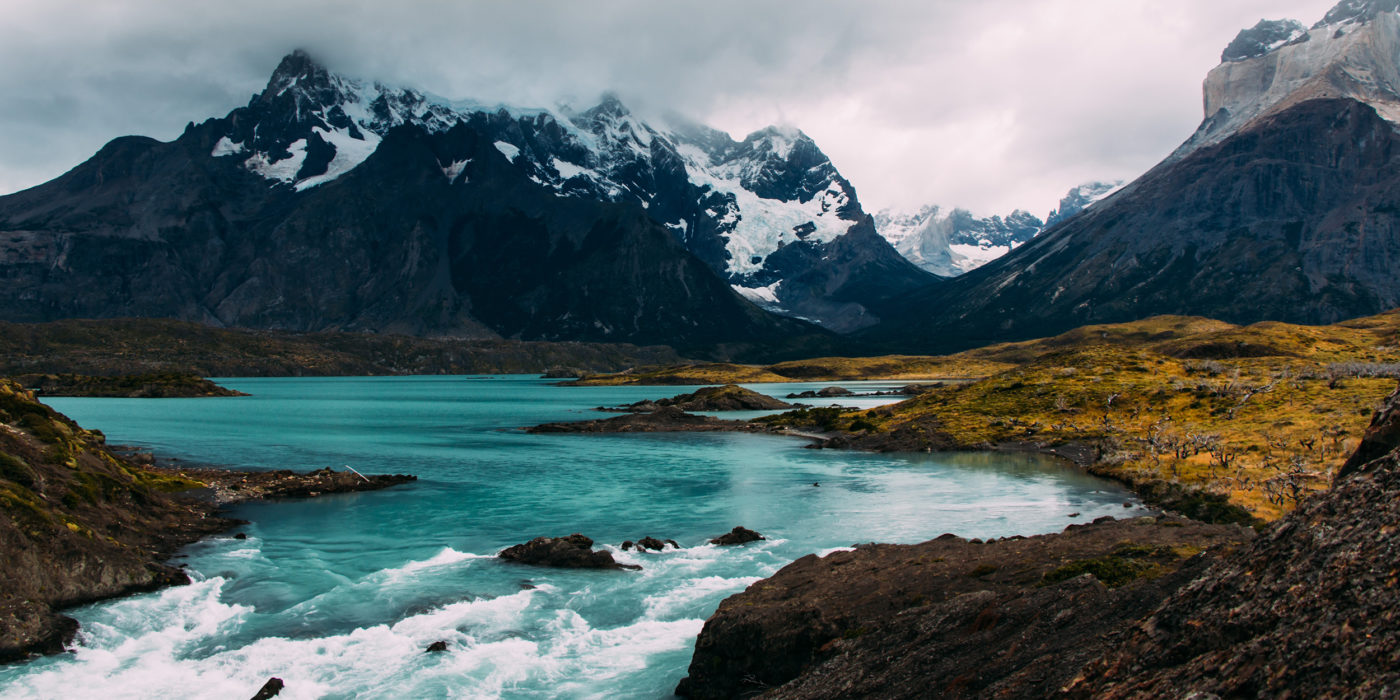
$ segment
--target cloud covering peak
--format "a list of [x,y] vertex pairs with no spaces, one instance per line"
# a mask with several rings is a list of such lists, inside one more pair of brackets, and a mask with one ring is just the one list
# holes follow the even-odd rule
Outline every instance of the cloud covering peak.
[[1235,34],[1264,17],[1320,18],[1332,1],[1186,0],[1172,3],[1114,0],[934,0],[920,3],[817,0],[800,4],[721,0],[700,3],[641,0],[583,3],[543,0],[527,3],[432,0],[407,4],[344,0],[191,3],[157,0],[93,3],[76,0],[14,0],[0,29],[0,91],[0,192],[14,191],[52,178],[84,159],[113,137],[135,133],[169,140],[189,121],[223,115],[262,89],[283,55],[302,46],[331,69],[445,96],[534,107],[566,102],[587,107],[612,90],[638,113],[675,111],[740,136],[770,124],[792,124],[811,136],[855,184],[872,209],[937,202],[991,212],[1023,207],[1047,211],[1068,186],[1090,179],[1132,178],[1173,150],[1200,122],[1200,81]]

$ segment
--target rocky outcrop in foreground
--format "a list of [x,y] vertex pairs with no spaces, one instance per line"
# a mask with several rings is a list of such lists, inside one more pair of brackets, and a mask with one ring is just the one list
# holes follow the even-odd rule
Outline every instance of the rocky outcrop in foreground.
[[1175,519],[1103,520],[1058,534],[985,543],[948,536],[913,546],[870,545],[822,558],[807,556],[723,603],[699,636],[689,674],[677,692],[699,698],[950,697],[1042,698],[1275,697],[1385,697],[1400,692],[1395,611],[1399,608],[1400,432],[1399,390],[1376,415],[1358,455],[1383,455],[1346,468],[1329,492],[1313,497],[1256,539],[1247,528]]
[[[220,504],[257,497],[303,495],[331,492],[340,478],[318,473],[281,476],[229,499],[209,498],[199,500],[171,495],[206,486],[197,479],[209,479],[216,495],[221,484],[237,483],[246,478],[256,481],[278,473],[246,474],[207,469],[178,471],[143,467],[107,446],[101,433],[85,430],[69,419],[35,400],[33,394],[12,381],[0,379],[0,562],[0,662],[18,660],[34,653],[59,653],[72,640],[79,623],[57,612],[63,608],[189,582],[187,575],[165,563],[181,546],[237,523],[217,515]],[[403,476],[375,482],[374,489],[403,481]]]
[[1070,680],[1078,666],[1109,651],[1115,637],[1223,551],[1249,540],[1253,533],[1245,528],[1146,518],[1118,521],[1109,518],[1055,535],[984,542],[947,535],[918,545],[865,545],[821,558],[810,554],[722,603],[700,634],[689,673],[676,692],[693,698],[732,698],[773,690],[773,697],[975,697],[979,696],[1040,697]]
[[498,553],[499,558],[524,564],[561,568],[610,569],[625,569],[638,570],[640,566],[617,563],[609,551],[593,551],[593,540],[581,534],[576,533],[565,537],[554,538],[546,537],[538,537],[526,543],[512,546]]
[[1394,429],[1400,421],[1400,394],[1398,390],[1374,418],[1362,449],[1389,446],[1387,453],[1339,476],[1330,492],[1309,500],[1250,547],[1226,559],[1171,598],[1116,645],[1114,652],[1090,664],[1067,690],[1072,698],[1143,698],[1197,692],[1202,697],[1379,697],[1400,694],[1400,637],[1396,618],[1400,605],[1400,535],[1400,437]]
[[664,407],[673,407],[685,411],[780,410],[794,408],[792,404],[734,384],[729,384],[724,386],[703,388],[694,392],[657,400],[646,400],[615,408],[602,408],[598,410],[634,413],[647,413],[654,412]]

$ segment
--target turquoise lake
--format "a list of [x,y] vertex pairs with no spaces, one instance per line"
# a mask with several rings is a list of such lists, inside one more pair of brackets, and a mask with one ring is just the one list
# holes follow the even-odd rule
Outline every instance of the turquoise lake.
[[[0,694],[7,698],[247,698],[273,675],[287,683],[279,698],[665,698],[686,673],[695,637],[720,601],[801,556],[872,541],[914,543],[948,533],[984,538],[1052,532],[1104,515],[1138,514],[1137,501],[1121,488],[1042,457],[1000,454],[883,455],[807,449],[801,439],[750,434],[530,435],[517,429],[541,422],[601,417],[590,409],[690,391],[675,387],[558,387],[536,377],[450,377],[225,379],[218,382],[253,396],[227,399],[51,399],[46,402],[117,444],[139,445],[183,461],[251,469],[351,467],[366,473],[413,473],[419,482],[378,492],[241,506],[230,514],[250,521],[246,541],[220,536],[189,546],[177,561],[188,565],[195,584],[69,611],[83,626],[76,652],[0,669]],[[502,548],[540,535],[586,534],[640,572],[585,572],[530,568],[493,558]],[[676,539],[684,549],[643,555],[617,550],[618,543],[646,536]],[[705,544],[738,524],[760,531],[769,540],[731,549]],[[750,387],[777,396],[826,384],[796,383]],[[424,647],[443,639],[451,651],[425,655]],[[844,405],[874,406],[888,399],[848,399]],[[849,388],[888,388],[888,383],[842,383]]]

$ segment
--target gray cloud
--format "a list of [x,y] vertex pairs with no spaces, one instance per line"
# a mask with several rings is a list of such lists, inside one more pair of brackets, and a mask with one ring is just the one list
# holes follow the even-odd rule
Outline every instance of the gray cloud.
[[1129,178],[1141,173],[1187,137],[1200,120],[1200,83],[1234,33],[1264,17],[1316,21],[1332,0],[925,0],[921,2],[810,0],[800,3],[759,0],[565,2],[561,0],[377,2],[355,0],[207,3],[161,0],[95,3],[78,0],[9,0],[0,37],[0,193],[38,184],[79,163],[112,137],[130,133],[173,139],[187,122],[222,115],[246,102],[288,50],[303,46],[340,71],[409,84],[449,97],[542,106],[566,98],[583,105],[610,88],[642,112],[674,109],[740,135],[775,121],[796,125],[812,135],[856,186],[868,208],[943,203],[992,214],[1020,206],[1044,214],[1068,187],[1088,179]]

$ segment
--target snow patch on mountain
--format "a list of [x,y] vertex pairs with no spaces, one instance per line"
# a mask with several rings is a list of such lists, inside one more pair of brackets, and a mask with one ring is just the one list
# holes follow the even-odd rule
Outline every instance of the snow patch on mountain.
[[1221,61],[1225,62],[1245,60],[1264,55],[1289,43],[1300,39],[1308,34],[1307,28],[1299,21],[1290,19],[1280,20],[1261,20],[1253,28],[1242,30],[1222,53]]
[[234,155],[238,155],[246,152],[245,146],[241,143],[235,143],[227,136],[223,136],[215,145],[211,152],[211,157],[220,157]]
[[508,161],[514,161],[520,154],[520,148],[507,142],[501,141],[496,141],[493,145],[503,154]]
[[835,182],[810,199],[790,202],[761,197],[743,186],[744,177],[754,177],[759,166],[752,160],[725,163],[717,167],[705,167],[710,155],[695,146],[683,145],[677,151],[685,160],[690,182],[700,188],[729,196],[724,209],[711,209],[706,212],[716,218],[720,227],[727,228],[726,249],[730,256],[728,267],[730,273],[741,276],[753,275],[763,269],[765,259],[781,247],[799,241],[829,243],[848,231],[853,222],[839,218],[837,212],[849,202],[849,195]]
[[257,173],[270,180],[285,183],[293,183],[307,155],[306,151],[307,141],[302,138],[290,144],[287,148],[290,156],[277,160],[272,160],[266,152],[253,153],[245,163],[245,167],[252,171]]
[[466,166],[471,162],[471,158],[454,161],[446,166],[440,166],[444,175],[450,183],[455,183],[462,175]]
[[740,285],[731,285],[734,290],[750,301],[762,307],[770,308],[779,306],[778,289],[783,282],[779,281],[762,287],[747,287]]
[[1044,226],[1042,230],[1046,230],[1057,224],[1066,220],[1095,204],[1117,193],[1126,185],[1125,181],[1117,180],[1111,182],[1097,181],[1082,184],[1073,188],[1060,200],[1058,208],[1047,215]]
[[335,149],[335,154],[324,174],[304,178],[295,184],[295,190],[302,191],[332,181],[358,166],[376,150],[382,138],[374,132],[362,132],[358,139],[347,130],[339,129],[328,131],[313,126],[313,130]]

